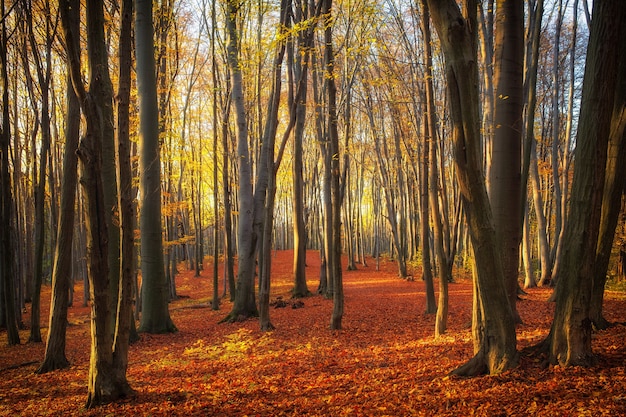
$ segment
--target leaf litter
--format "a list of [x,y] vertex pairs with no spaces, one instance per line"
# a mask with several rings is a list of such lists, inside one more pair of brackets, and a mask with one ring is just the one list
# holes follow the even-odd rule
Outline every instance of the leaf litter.
[[[159,335],[141,334],[141,340],[130,347],[128,377],[137,397],[88,410],[84,409],[89,356],[89,308],[82,306],[82,286],[77,284],[74,305],[70,308],[66,354],[71,363],[70,368],[42,375],[34,374],[46,346],[32,343],[8,347],[5,333],[0,334],[0,415],[68,415],[91,416],[111,415],[178,416],[330,416],[472,416],[611,416],[626,415],[626,329],[624,317],[626,298],[620,293],[606,293],[604,314],[609,321],[622,323],[594,334],[593,347],[600,360],[593,368],[542,367],[540,359],[522,354],[519,367],[500,375],[463,379],[447,376],[451,370],[467,361],[473,354],[470,328],[471,314],[471,281],[465,271],[455,271],[455,283],[450,284],[448,331],[442,338],[433,338],[435,315],[425,315],[425,283],[398,279],[393,261],[381,260],[381,269],[359,265],[356,271],[344,271],[345,311],[342,331],[328,330],[333,301],[316,294],[298,301],[297,306],[290,300],[292,251],[277,251],[273,260],[272,299],[288,307],[269,309],[276,331],[261,333],[258,320],[218,324],[233,304],[222,298],[219,312],[210,309],[212,277],[208,269],[198,278],[181,266],[177,279],[178,292],[186,297],[170,303],[170,312],[179,333]],[[524,322],[517,330],[519,350],[537,343],[547,336],[555,305],[547,301],[552,289],[530,289],[517,306]],[[317,289],[320,265],[317,252],[307,252],[307,278],[310,291]],[[42,324],[48,321],[50,286],[42,291]],[[27,329],[21,331],[22,341],[28,338]]]

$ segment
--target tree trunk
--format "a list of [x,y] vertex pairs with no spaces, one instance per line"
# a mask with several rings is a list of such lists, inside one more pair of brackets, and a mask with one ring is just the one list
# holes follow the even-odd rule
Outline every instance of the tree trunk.
[[[434,239],[435,251],[439,273],[439,299],[436,311],[435,338],[445,333],[447,327],[448,305],[448,263],[444,249],[443,236],[443,228],[439,203],[439,179],[437,159],[437,147],[438,141],[436,127],[435,101],[433,83],[431,42],[428,4],[426,0],[422,0],[423,14],[423,31],[425,39],[425,81],[426,101],[425,140],[430,144],[429,149],[424,151],[429,153],[431,164],[430,168],[424,166],[430,178],[424,180],[429,184],[428,193],[430,205],[430,213],[434,228]],[[422,221],[427,224],[428,214],[427,212]]]
[[[41,289],[44,273],[43,268],[46,236],[45,205],[45,198],[48,164],[51,145],[50,93],[51,71],[51,53],[52,43],[51,22],[48,14],[45,20],[45,32],[46,38],[45,49],[45,58],[41,58],[37,42],[34,36],[32,10],[25,7],[24,11],[28,33],[27,34],[29,42],[28,48],[32,51],[33,58],[39,86],[41,93],[41,117],[36,116],[41,126],[40,162],[34,186],[35,204],[34,259],[34,273],[33,280],[34,286],[32,295],[31,314],[31,324],[29,342],[42,342],[40,325]],[[33,91],[30,91],[31,99],[35,100]],[[37,110],[37,104],[33,103],[33,108]]]
[[139,331],[151,333],[175,332],[176,328],[170,317],[168,306],[168,288],[164,270],[162,238],[161,209],[161,167],[159,147],[159,126],[153,39],[152,2],[148,0],[136,0],[135,33],[138,97],[139,101],[140,139],[140,158],[141,214],[140,219],[141,245],[142,299],[142,313]]
[[591,341],[592,326],[589,313],[594,278],[596,254],[600,226],[607,154],[618,71],[617,45],[619,45],[621,24],[626,16],[626,3],[606,1],[595,1],[586,62],[577,139],[576,159],[568,219],[564,229],[563,250],[558,261],[560,266],[555,277],[557,281],[556,306],[554,320],[547,340],[550,362],[564,366],[589,365],[594,362]]
[[341,261],[341,206],[342,200],[340,184],[340,156],[337,122],[336,88],[334,70],[335,61],[332,40],[332,29],[333,25],[332,10],[332,0],[323,0],[322,13],[324,17],[325,65],[325,71],[324,75],[326,91],[328,95],[328,103],[327,112],[329,151],[332,156],[330,164],[330,186],[332,213],[330,224],[332,228],[330,267],[331,278],[333,285],[333,309],[330,322],[330,329],[339,331],[342,327],[342,321],[344,309],[344,300]]
[[[114,371],[119,379],[125,378],[128,365],[128,354],[129,344],[139,340],[136,330],[133,309],[134,290],[133,285],[137,266],[135,249],[136,209],[134,202],[133,173],[131,163],[130,121],[130,101],[131,87],[133,0],[123,0],[121,8],[121,27],[119,45],[119,69],[117,103],[118,122],[117,127],[118,180],[119,212],[121,229],[120,242],[120,284],[118,289],[116,319],[117,323],[113,351]],[[128,393],[133,393],[129,386]]]
[[[7,48],[8,40],[7,36],[6,19],[1,21],[0,46],[0,77],[2,92],[2,126],[0,130],[0,223],[1,227],[0,234],[0,283],[2,287],[2,294],[3,298],[0,302],[4,307],[4,314],[7,333],[7,341],[9,345],[20,345],[20,338],[18,328],[18,318],[16,314],[15,297],[16,292],[14,275],[15,269],[15,249],[11,232],[14,226],[13,219],[13,209],[12,205],[13,199],[9,166],[10,123],[9,102],[9,89],[7,67]],[[0,14],[5,17],[5,9],[4,0],[0,1]]]
[[429,0],[433,23],[437,30],[441,41],[446,63],[447,82],[454,139],[456,172],[475,256],[477,304],[475,310],[480,312],[480,320],[474,321],[473,326],[481,329],[482,337],[475,342],[478,349],[473,359],[453,372],[458,375],[473,375],[485,372],[492,374],[500,373],[516,365],[518,357],[513,316],[504,286],[503,269],[495,234],[492,215],[481,166],[478,79],[476,60],[476,39],[474,35],[476,2],[471,0],[467,6],[469,13],[467,21],[462,15],[455,0]]
[[236,20],[239,13],[239,0],[228,0],[226,14],[226,26],[229,39],[227,43],[228,63],[230,68],[232,88],[232,99],[235,106],[237,131],[237,159],[239,164],[238,179],[238,197],[239,209],[238,232],[238,261],[237,284],[236,292],[232,310],[223,321],[237,321],[258,315],[255,299],[254,286],[257,234],[254,226],[255,218],[255,203],[251,178],[252,174],[251,159],[248,142],[248,129],[243,87],[243,78],[239,60],[239,36],[236,25]]
[[618,53],[619,64],[611,124],[608,151],[604,192],[602,199],[602,207],[598,246],[596,255],[590,309],[590,316],[593,326],[597,329],[606,329],[609,324],[602,314],[604,288],[606,283],[608,267],[614,240],[616,227],[618,222],[626,174],[626,127],[626,30],[621,28]]
[[81,163],[81,184],[84,190],[87,221],[88,271],[92,301],[91,350],[88,385],[88,395],[86,407],[90,408],[129,395],[131,391],[124,372],[116,372],[113,356],[113,332],[116,324],[111,321],[108,262],[107,229],[107,219],[108,213],[104,205],[104,192],[102,172],[102,151],[103,129],[100,117],[102,103],[96,100],[107,87],[101,83],[107,77],[100,71],[108,71],[108,67],[100,64],[106,60],[106,45],[104,39],[104,20],[103,5],[101,1],[89,2],[87,6],[88,53],[90,78],[90,91],[86,91],[82,82],[79,56],[80,52],[76,47],[79,34],[72,30],[78,26],[77,20],[81,13],[72,14],[71,10],[80,10],[80,2],[73,0],[63,0],[59,4],[73,86],[80,101],[87,122],[85,135],[80,143],[77,153]]
[[559,154],[560,132],[559,97],[559,72],[560,36],[563,17],[562,0],[559,0],[557,12],[557,18],[555,30],[555,38],[553,43],[552,82],[552,135],[551,162],[555,209],[554,242],[555,242],[551,251],[551,258],[554,259],[553,269],[553,275],[555,281],[558,275],[560,248],[563,243],[563,237],[562,233],[564,229],[563,225],[562,208],[562,193],[559,172]]
[[[296,119],[294,131],[293,154],[293,201],[294,237],[294,260],[293,264],[294,286],[291,294],[295,297],[305,297],[310,295],[306,280],[306,257],[307,235],[305,220],[303,164],[303,142],[307,109],[308,83],[308,66],[313,36],[313,31],[298,31],[298,53],[294,63],[294,80],[298,80],[297,88],[301,98],[295,105]],[[296,4],[296,14],[295,19],[296,23],[301,23],[309,18],[310,11],[306,0],[298,0]]]
[[527,204],[524,218],[522,244],[522,254],[524,273],[525,278],[524,285],[524,289],[536,287],[537,285],[535,278],[534,269],[532,263],[531,237],[529,213],[529,209]]
[[[423,159],[421,172],[420,193],[421,228],[422,266],[422,279],[425,283],[426,289],[426,314],[432,314],[437,312],[437,305],[435,300],[433,276],[431,264],[430,249],[429,203],[433,202],[430,195],[429,181],[433,178],[429,178],[431,169],[436,168],[436,159],[431,159],[432,155],[437,155],[433,151],[436,146],[435,139],[435,132],[431,131],[431,122],[430,118],[435,116],[430,112],[434,111],[432,81],[432,57],[430,41],[430,14],[426,0],[421,0],[422,11],[421,24],[424,38],[425,92],[423,111],[426,116],[423,121],[424,137],[422,149]],[[436,326],[436,334],[438,335],[438,326]],[[433,217],[433,222],[437,220]],[[434,208],[432,212],[435,215]],[[436,213],[438,219],[439,213]]]
[[522,144],[521,138],[522,128],[524,42],[523,27],[524,12],[522,0],[498,0],[496,11],[496,28],[494,76],[495,80],[495,107],[494,130],[490,176],[490,200],[494,217],[496,234],[500,247],[505,276],[505,286],[515,321],[521,323],[516,304],[519,285],[519,250],[522,234],[521,226],[523,217],[521,204],[522,188],[521,180]]
[[[78,162],[76,152],[78,146],[80,131],[80,104],[71,84],[71,78],[68,78],[67,101],[67,114],[63,171],[63,180],[60,206],[59,233],[56,247],[52,280],[53,293],[51,301],[49,324],[44,361],[38,369],[36,373],[44,373],[70,366],[65,354],[65,348],[70,282],[71,277],[67,271],[71,271],[74,224],[74,214],[77,180],[77,166]],[[76,18],[72,21],[79,22],[79,18]],[[73,28],[77,33],[80,28]],[[78,44],[73,48],[79,48]]]

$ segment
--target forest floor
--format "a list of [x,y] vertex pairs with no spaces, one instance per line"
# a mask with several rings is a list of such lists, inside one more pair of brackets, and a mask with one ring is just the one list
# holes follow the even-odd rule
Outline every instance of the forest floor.
[[[622,323],[593,335],[593,346],[599,362],[593,368],[542,366],[543,358],[522,353],[519,367],[498,376],[485,376],[466,379],[448,376],[449,372],[471,358],[473,352],[470,329],[472,290],[470,278],[458,270],[450,287],[448,331],[444,338],[433,338],[435,315],[425,315],[425,286],[415,270],[415,281],[399,280],[395,262],[382,261],[378,272],[372,259],[368,266],[358,265],[358,271],[344,271],[345,309],[342,331],[328,330],[333,301],[317,295],[302,299],[303,305],[294,309],[289,298],[292,251],[277,251],[273,260],[272,300],[281,297],[288,307],[269,310],[276,331],[260,333],[258,319],[234,324],[217,324],[230,311],[231,303],[223,299],[219,312],[210,310],[212,287],[211,265],[207,263],[201,277],[195,279],[192,272],[182,270],[177,277],[178,299],[170,304],[170,313],[179,331],[175,334],[141,335],[141,340],[130,348],[128,378],[137,396],[90,410],[84,409],[89,357],[89,309],[82,306],[82,286],[76,285],[75,306],[70,308],[66,353],[72,367],[42,375],[34,374],[46,348],[43,343],[27,343],[9,348],[4,330],[0,335],[0,415],[68,415],[91,416],[111,415],[252,416],[309,415],[332,416],[471,416],[626,416],[626,293],[606,292],[605,315],[609,321]],[[524,324],[517,329],[519,350],[537,343],[547,336],[555,304],[548,302],[550,288],[530,289],[518,305]],[[319,274],[318,253],[309,251],[307,273],[309,290],[316,291]],[[47,326],[50,289],[48,285],[42,292],[42,322]],[[29,330],[20,331],[22,341],[28,340]]]

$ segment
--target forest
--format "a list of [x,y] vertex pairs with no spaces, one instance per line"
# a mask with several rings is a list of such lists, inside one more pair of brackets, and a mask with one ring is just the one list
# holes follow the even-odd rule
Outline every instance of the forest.
[[[607,0],[102,0],[0,0],[0,105],[0,335],[0,372],[10,378],[0,394],[0,412],[26,414],[69,413],[68,409],[10,408],[12,388],[25,403],[53,387],[44,383],[66,375],[82,390],[84,408],[110,413],[173,414],[143,381],[152,366],[188,370],[187,384],[203,378],[214,404],[196,404],[197,388],[163,393],[193,411],[217,414],[341,414],[360,415],[494,413],[494,409],[474,407],[481,399],[451,395],[504,383],[513,397],[538,381],[581,386],[591,378],[592,414],[625,412],[624,388],[624,305],[626,254],[626,131],[626,2]],[[290,363],[308,370],[297,355],[305,356],[328,373],[305,383],[326,405],[293,402],[270,409],[257,402],[263,397],[290,397],[272,378],[256,379],[260,362],[280,365],[266,371],[295,385],[303,384],[288,368]],[[387,386],[371,405],[376,372],[388,367],[404,390],[412,377],[434,391],[411,389],[394,399]],[[550,413],[547,398],[536,397],[533,404],[501,404],[515,413]],[[557,414],[579,414],[587,407],[560,390]],[[328,369],[347,377],[360,375],[369,383],[356,393]],[[412,359],[405,350],[431,351],[431,358]],[[220,409],[217,392],[228,393],[230,409]],[[166,353],[170,347],[188,356],[184,363]],[[238,366],[249,373],[235,377],[225,370]],[[440,398],[436,405],[415,400],[431,395]],[[274,355],[275,343],[283,343],[285,355]],[[207,383],[212,372],[227,377]],[[60,392],[43,394],[53,404]],[[517,376],[525,385],[506,385]],[[214,333],[203,338],[199,326]],[[207,369],[202,377],[192,367]]]

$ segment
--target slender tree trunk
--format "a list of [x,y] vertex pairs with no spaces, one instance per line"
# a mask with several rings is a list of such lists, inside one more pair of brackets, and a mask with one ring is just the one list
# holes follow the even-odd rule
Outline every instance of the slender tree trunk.
[[[77,171],[78,159],[76,153],[78,146],[80,130],[80,104],[71,84],[71,78],[68,78],[67,101],[67,116],[65,138],[65,148],[63,168],[63,180],[60,206],[59,233],[56,247],[52,279],[53,294],[51,302],[45,357],[36,373],[45,373],[53,370],[65,368],[70,364],[65,355],[65,347],[70,284],[71,277],[67,272],[71,271],[74,224],[74,214],[77,180]],[[73,21],[79,22],[79,18],[75,17]],[[80,28],[73,28],[78,34]]]
[[[13,197],[11,187],[11,180],[9,168],[10,121],[9,108],[9,89],[7,67],[7,47],[8,41],[6,23],[6,19],[2,19],[0,25],[1,31],[0,36],[0,79],[2,91],[2,126],[0,130],[0,222],[1,226],[0,235],[0,283],[2,287],[2,294],[3,298],[0,302],[4,307],[5,324],[7,331],[7,341],[9,345],[20,345],[20,338],[18,330],[18,318],[16,314],[14,276],[15,268],[14,257],[15,249],[11,233],[13,226]],[[0,0],[0,12],[3,17],[6,11],[4,0]]]
[[[421,0],[422,12],[421,22],[424,39],[425,89],[423,111],[426,116],[423,121],[424,137],[422,149],[422,163],[420,187],[421,236],[422,258],[422,279],[425,283],[426,289],[426,314],[432,314],[437,312],[437,305],[435,300],[433,276],[431,264],[429,204],[433,202],[430,198],[429,181],[430,170],[436,167],[436,160],[431,159],[433,154],[432,149],[436,146],[434,133],[431,129],[430,117],[435,116],[429,113],[435,109],[431,106],[433,98],[432,83],[432,59],[430,41],[430,16],[426,0]],[[436,333],[439,334],[438,329],[436,325]]]
[[[294,79],[299,80],[297,87],[300,93],[301,100],[296,103],[296,119],[294,131],[293,154],[293,189],[294,249],[294,260],[293,264],[294,286],[292,293],[294,297],[305,297],[310,294],[306,281],[306,257],[307,235],[305,220],[303,164],[303,143],[307,106],[309,52],[312,46],[313,33],[309,31],[300,31],[298,35],[298,53],[294,65]],[[296,22],[300,23],[308,19],[309,9],[306,0],[298,0],[296,4]]]
[[535,280],[534,269],[532,263],[531,236],[528,204],[525,213],[523,228],[522,247],[522,254],[524,273],[525,278],[524,285],[525,289],[538,286]]
[[334,68],[335,62],[332,38],[333,19],[332,14],[332,0],[323,0],[322,13],[324,17],[325,65],[325,85],[328,98],[327,109],[329,149],[332,156],[330,164],[331,169],[330,186],[332,212],[330,221],[332,229],[330,269],[333,286],[333,309],[330,322],[330,329],[335,330],[342,329],[342,321],[344,309],[344,300],[341,261],[341,201],[342,203],[340,184],[340,156],[337,122],[336,90]]
[[34,284],[31,308],[31,325],[29,342],[42,342],[40,325],[41,289],[43,278],[43,267],[46,237],[45,204],[45,195],[49,157],[51,150],[50,86],[51,78],[51,72],[52,24],[48,14],[45,20],[46,40],[45,59],[41,57],[34,34],[32,12],[29,7],[25,7],[24,11],[27,24],[29,46],[33,56],[39,87],[41,91],[41,116],[40,121],[41,131],[40,161],[35,182],[35,195],[34,268]]
[[[214,170],[213,181],[214,215],[215,219],[214,234],[213,269],[213,289],[212,310],[218,310],[220,302],[218,295],[218,249],[219,227],[219,208],[218,203],[219,201],[217,165],[218,167],[218,129],[213,129],[213,158]],[[213,0],[211,10],[211,20],[212,24],[211,35],[212,69],[212,80],[214,85],[217,85],[218,78],[217,75],[217,63],[215,46],[217,41],[215,24],[216,20],[216,1]],[[212,113],[214,126],[218,126],[219,123],[217,110],[218,106],[217,99],[217,87],[213,91]],[[222,169],[226,172],[228,169],[227,160],[225,159]],[[224,250],[225,259],[231,255]],[[227,248],[230,252],[230,243]]]
[[553,43],[552,76],[552,137],[551,158],[552,178],[554,194],[555,213],[554,236],[554,244],[551,251],[551,257],[554,261],[553,268],[553,276],[556,281],[557,278],[559,265],[558,261],[563,240],[563,225],[562,210],[561,206],[562,202],[562,196],[561,183],[559,173],[559,155],[560,133],[559,92],[560,88],[559,79],[560,38],[563,16],[562,0],[559,0],[557,12],[557,18],[555,30],[555,38]]
[[118,159],[117,163],[118,195],[118,201],[121,230],[120,241],[120,283],[117,297],[118,301],[116,315],[117,322],[113,352],[114,368],[120,379],[125,376],[128,365],[128,354],[129,344],[138,340],[133,311],[133,300],[135,292],[133,286],[137,265],[135,246],[136,210],[134,201],[133,174],[131,163],[130,121],[130,101],[131,87],[133,0],[123,0],[121,8],[121,27],[119,45],[119,69],[117,103],[117,112],[118,118],[116,144]]
[[[448,278],[449,274],[447,258],[444,250],[442,217],[440,208],[438,191],[439,185],[439,177],[437,159],[437,149],[438,141],[436,127],[435,101],[433,84],[431,40],[429,19],[430,14],[426,0],[422,0],[423,14],[423,31],[425,38],[425,59],[426,63],[425,74],[426,112],[425,129],[426,133],[425,138],[430,144],[428,148],[431,164],[430,168],[424,167],[430,177],[427,179],[430,204],[430,213],[434,228],[434,243],[439,275],[439,299],[436,311],[435,337],[444,334],[447,328],[448,304]],[[428,212],[422,221],[426,224],[428,217]]]

